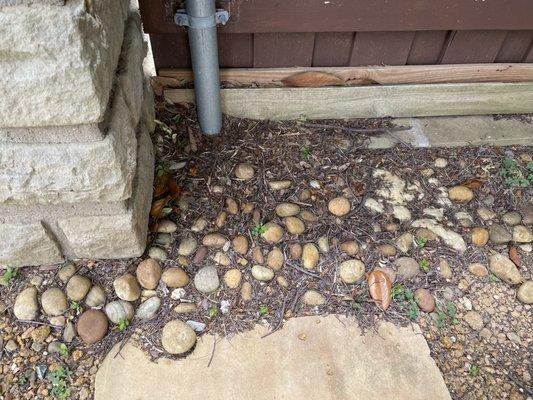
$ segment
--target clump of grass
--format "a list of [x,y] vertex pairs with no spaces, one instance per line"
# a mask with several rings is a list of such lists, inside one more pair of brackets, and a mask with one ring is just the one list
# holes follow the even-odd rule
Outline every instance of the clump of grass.
[[503,178],[507,186],[513,188],[518,187],[522,187],[526,188],[533,184],[533,162],[529,162],[526,167],[525,171],[520,167],[517,161],[511,158],[507,157],[502,160],[502,162],[500,170],[500,174]]
[[0,277],[0,285],[4,286],[8,286],[15,279],[18,274],[18,269],[10,267],[7,267],[4,272]]
[[421,269],[425,272],[429,272],[430,268],[430,264],[429,260],[425,259],[420,260],[419,264]]
[[308,160],[309,160],[312,155],[312,150],[308,147],[303,147],[301,151],[302,157],[303,159]]

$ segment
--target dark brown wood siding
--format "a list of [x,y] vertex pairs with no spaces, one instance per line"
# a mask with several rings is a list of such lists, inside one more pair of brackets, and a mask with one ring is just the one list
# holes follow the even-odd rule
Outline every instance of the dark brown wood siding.
[[[219,6],[229,10],[231,14],[230,22],[219,30],[219,56],[221,68],[253,68],[305,66],[321,67],[375,65],[407,65],[512,62],[533,62],[533,0],[498,0],[484,1],[442,0],[436,1],[416,0],[226,0],[220,2]],[[150,35],[157,68],[190,68],[190,57],[186,30],[173,25],[172,16],[176,9],[182,6],[180,0],[140,0],[144,29]]]

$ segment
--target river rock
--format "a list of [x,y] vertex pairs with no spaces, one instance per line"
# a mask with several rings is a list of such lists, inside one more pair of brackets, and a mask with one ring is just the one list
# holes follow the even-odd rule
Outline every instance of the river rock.
[[477,263],[471,263],[468,268],[470,272],[474,275],[478,277],[484,277],[488,275],[488,270],[483,264]]
[[173,233],[177,231],[177,224],[170,220],[162,220],[157,223],[157,227],[156,232],[159,233]]
[[339,275],[342,281],[349,284],[352,284],[359,280],[364,276],[365,272],[365,266],[363,262],[357,259],[348,260],[344,261],[339,265],[338,270]]
[[135,301],[140,297],[141,293],[141,288],[135,276],[129,273],[127,273],[119,277],[114,280],[113,285],[116,293],[119,298],[126,301]]
[[318,306],[322,305],[326,303],[326,299],[325,298],[322,294],[315,290],[307,290],[302,297],[302,300],[304,304],[311,306]]
[[108,328],[108,320],[106,316],[102,311],[91,309],[82,313],[78,320],[76,327],[77,332],[80,337],[87,345],[91,345],[103,339],[107,332]]
[[490,228],[489,235],[491,242],[497,244],[505,244],[511,241],[512,239],[512,235],[501,225],[497,224],[493,224]]
[[191,227],[191,231],[197,233],[202,231],[207,227],[208,223],[208,222],[205,218],[201,217],[195,221]]
[[190,326],[179,320],[172,320],[165,325],[162,331],[162,335],[161,339],[164,350],[171,354],[176,355],[186,353],[192,349],[196,342],[196,334]]
[[[191,237],[186,237],[181,240],[179,245],[178,248],[178,254],[182,256],[189,256],[193,254],[197,247],[197,242],[195,238]],[[225,239],[224,242],[225,244]]]
[[474,194],[472,190],[464,186],[456,186],[449,189],[448,190],[448,196],[450,200],[459,203],[466,203],[470,202],[473,198]]
[[451,279],[453,275],[453,272],[447,260],[445,259],[440,259],[439,262],[438,271],[439,275],[443,277],[445,279]]
[[521,285],[517,291],[517,297],[520,302],[527,304],[533,304],[533,281],[531,280],[525,282]]
[[512,238],[512,240],[517,243],[529,243],[533,241],[533,233],[531,229],[525,226],[521,225],[517,225],[513,227]]
[[226,207],[229,213],[233,215],[236,215],[239,211],[239,207],[236,201],[232,198],[227,198],[226,201]]
[[249,247],[248,239],[243,235],[239,235],[234,238],[232,242],[234,250],[238,253],[242,255],[246,255],[248,253]]
[[151,297],[142,303],[138,308],[135,313],[135,318],[141,320],[150,320],[156,315],[159,310],[161,306],[161,300],[157,297]]
[[435,309],[435,300],[431,293],[427,289],[419,288],[414,293],[414,297],[418,304],[421,310],[427,313],[432,313]]
[[342,251],[348,255],[349,256],[355,256],[359,251],[359,247],[358,243],[354,240],[350,240],[342,243],[340,247]]
[[533,223],[533,202],[530,202],[521,207],[519,211],[522,216],[522,224],[527,225],[532,225]]
[[179,314],[186,314],[195,313],[197,310],[197,305],[193,303],[189,303],[183,302],[179,304],[174,308],[174,312],[175,312]]
[[225,273],[223,278],[224,282],[228,288],[233,289],[235,289],[239,287],[242,277],[242,273],[240,270],[236,269],[230,269]]
[[302,257],[302,264],[304,268],[309,269],[313,269],[317,266],[319,259],[319,252],[316,246],[312,243],[307,243],[303,246]]
[[329,201],[328,205],[328,209],[330,213],[336,216],[343,216],[349,213],[351,209],[351,205],[349,201],[346,197],[337,197]]
[[165,262],[167,260],[168,256],[166,251],[159,247],[155,246],[153,246],[148,250],[148,254],[149,258],[153,259],[161,263]]
[[202,293],[207,294],[211,293],[217,290],[220,284],[218,273],[216,267],[212,266],[205,266],[199,270],[196,274],[194,278],[194,285],[197,290]]
[[271,244],[274,244],[278,242],[282,239],[284,232],[282,228],[276,223],[271,221],[271,222],[266,223],[264,226],[264,231],[265,232],[261,233],[261,237],[266,241]]
[[67,322],[63,331],[63,340],[68,343],[72,342],[76,336],[76,330],[73,323],[71,322]]
[[325,254],[329,253],[330,249],[330,247],[329,240],[327,236],[322,236],[318,238],[317,243],[320,251],[324,254]]
[[482,316],[476,311],[469,311],[465,314],[464,319],[471,328],[476,331],[480,331],[483,328],[484,324]]
[[491,272],[499,278],[506,282],[510,284],[517,284],[522,283],[523,279],[521,274],[514,263],[506,256],[501,254],[496,253],[489,257],[489,267]]
[[294,243],[289,246],[289,254],[291,259],[295,260],[299,259],[302,255],[303,251],[303,247],[298,243]]
[[83,300],[90,289],[92,285],[90,279],[84,276],[78,275],[73,275],[69,280],[66,286],[66,293],[68,298],[73,301],[79,301]]
[[266,261],[268,267],[275,271],[279,271],[283,266],[285,261],[285,258],[283,253],[278,247],[274,247],[267,255]]
[[287,189],[291,187],[292,183],[290,180],[283,180],[281,181],[269,181],[268,184],[271,190],[276,190],[274,191],[280,190]]
[[414,258],[408,257],[399,257],[394,263],[397,269],[397,274],[406,279],[410,279],[416,276],[420,271],[420,267],[418,263]]
[[76,267],[74,264],[70,263],[60,268],[58,272],[58,278],[64,283],[68,282],[69,279],[74,275],[76,271]]
[[253,288],[250,282],[244,282],[242,285],[240,293],[242,301],[244,302],[248,302],[252,300],[253,298]]
[[471,236],[471,240],[473,244],[480,247],[486,245],[489,239],[489,232],[487,229],[480,227],[476,227],[472,229]]
[[394,246],[387,244],[383,244],[378,247],[378,249],[383,256],[386,257],[394,257],[397,253],[396,249]]
[[47,315],[52,316],[58,316],[64,313],[68,309],[68,305],[67,298],[65,294],[60,288],[55,287],[47,289],[42,295],[41,298],[41,303],[43,310]]
[[36,327],[30,334],[31,339],[35,342],[40,343],[44,343],[50,334],[51,330],[50,326],[43,325],[42,326]]
[[85,302],[89,307],[94,308],[100,308],[104,305],[106,300],[106,296],[105,291],[103,287],[99,285],[93,285],[89,291],[85,298]]
[[522,217],[519,212],[513,211],[505,213],[502,217],[502,222],[508,226],[514,226],[520,224],[522,220]]
[[294,235],[298,235],[304,233],[305,231],[305,224],[299,218],[295,217],[288,217],[284,218],[284,223],[286,227],[288,232]]
[[410,232],[406,232],[396,239],[395,243],[397,248],[403,253],[408,253],[413,243],[413,236]]
[[162,275],[161,279],[165,284],[167,286],[171,288],[177,288],[186,286],[190,281],[190,279],[186,272],[180,267],[172,267],[165,270]]
[[308,222],[313,223],[318,221],[318,217],[315,214],[308,210],[303,210],[299,213],[299,217],[304,221]]
[[117,325],[125,320],[129,321],[133,318],[134,314],[134,309],[131,303],[123,300],[117,300],[107,304],[104,309],[106,315],[109,320],[113,323]]
[[274,277],[274,272],[272,269],[259,265],[254,265],[252,268],[252,276],[256,279],[260,281],[269,281],[273,279]]
[[37,289],[32,286],[21,291],[16,297],[15,302],[13,308],[13,312],[16,318],[20,320],[32,320],[36,319],[38,315],[39,307],[37,297]]
[[156,260],[152,259],[147,259],[141,262],[140,262],[136,270],[136,276],[139,283],[143,288],[151,290],[157,288],[159,281],[161,277],[161,268],[159,264]]
[[227,238],[222,235],[218,233],[210,233],[212,234],[208,234],[203,238],[202,243],[205,246],[209,247],[220,248],[224,246],[227,241]]
[[296,204],[292,203],[281,203],[276,206],[275,211],[278,216],[282,218],[288,217],[295,216],[300,212],[300,206]]

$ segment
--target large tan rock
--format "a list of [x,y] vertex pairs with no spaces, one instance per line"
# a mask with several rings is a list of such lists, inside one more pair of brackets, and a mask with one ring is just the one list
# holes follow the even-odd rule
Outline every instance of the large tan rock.
[[[114,357],[120,344],[111,350],[99,368],[95,383],[95,400],[130,400],[133,392],[138,399],[173,399],[178,392],[180,400],[196,400],[201,395],[202,400],[241,399],[268,400],[276,399],[367,400],[398,399],[423,400],[447,400],[451,399],[442,376],[430,354],[430,350],[417,324],[400,329],[389,323],[382,323],[364,335],[353,319],[330,315],[324,318],[310,317],[289,319],[280,330],[263,338],[270,328],[258,326],[252,331],[244,332],[230,339],[209,335],[203,335],[190,356],[173,361],[168,359],[153,362],[129,341],[121,350],[121,357]],[[207,369],[215,339],[217,343],[215,355]]]
[[10,0],[0,3],[0,91],[9,95],[0,96],[0,120],[3,126],[13,127],[54,126],[102,122],[109,99],[113,78],[117,65],[122,43],[128,0],[106,1],[67,0],[63,6],[60,1],[47,0],[43,2],[27,0]]

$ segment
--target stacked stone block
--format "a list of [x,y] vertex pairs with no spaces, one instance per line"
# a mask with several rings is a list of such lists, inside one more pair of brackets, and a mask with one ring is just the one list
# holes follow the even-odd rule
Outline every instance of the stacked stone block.
[[19,266],[58,263],[67,258],[117,258],[138,256],[144,251],[153,180],[153,152],[149,134],[154,128],[153,94],[144,77],[142,65],[147,49],[143,38],[138,11],[130,9],[128,0],[0,0],[0,173],[0,265]]

